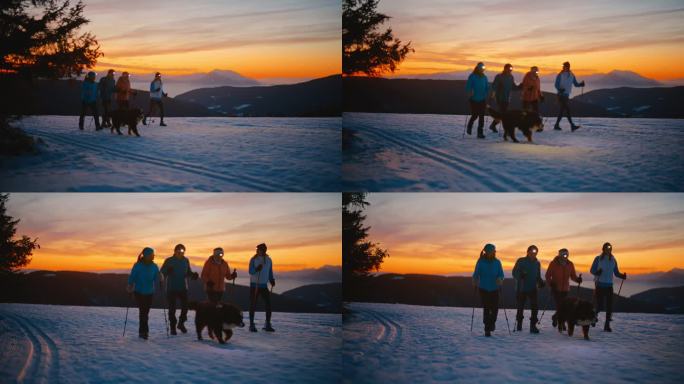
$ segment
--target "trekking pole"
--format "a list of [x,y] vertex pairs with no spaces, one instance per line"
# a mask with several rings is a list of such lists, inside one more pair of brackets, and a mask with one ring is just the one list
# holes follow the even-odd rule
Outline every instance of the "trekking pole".
[[169,328],[168,319],[166,313],[166,309],[164,299],[164,295],[162,291],[162,306],[166,329],[167,338],[170,337],[169,334]]
[[618,292],[618,296],[619,296],[622,288],[622,286],[625,280],[623,279],[621,279],[621,282],[620,287]]
[[127,324],[127,319],[129,310],[129,306],[127,302],[126,312],[125,321],[123,331],[122,337],[125,337],[126,328]]
[[475,308],[475,303],[476,291],[474,287],[473,292],[473,300],[472,309],[471,320],[470,331],[472,335],[473,329],[474,316]]
[[509,335],[511,335],[510,327],[505,306],[505,301],[503,298],[503,282],[500,291],[501,295],[501,301],[504,312],[507,325],[507,330],[508,328]]

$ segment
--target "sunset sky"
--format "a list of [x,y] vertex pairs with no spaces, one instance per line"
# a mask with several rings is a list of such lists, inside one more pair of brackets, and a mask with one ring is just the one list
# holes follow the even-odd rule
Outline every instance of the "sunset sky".
[[472,69],[478,61],[484,61],[490,69],[499,68],[509,61],[520,70],[537,64],[543,74],[559,71],[564,60],[570,61],[576,74],[604,73],[614,69],[629,70],[660,80],[684,78],[684,3],[680,0],[643,1],[639,0],[610,0],[536,1],[532,0],[466,1],[442,0],[382,0],[378,10],[392,17],[389,23],[398,38],[405,42],[411,41],[415,50],[400,67],[399,74],[433,73]]
[[484,244],[491,242],[497,246],[497,257],[501,259],[505,270],[510,271],[516,259],[525,255],[527,247],[532,244],[537,245],[544,272],[560,248],[568,248],[578,271],[587,274],[594,257],[599,254],[603,243],[611,242],[621,270],[631,273],[646,273],[684,267],[684,239],[681,232],[684,227],[684,194],[553,194],[479,193],[473,194],[425,193],[375,194],[368,195],[367,222],[371,227],[371,240],[388,249],[391,256],[383,263],[381,272],[441,274],[470,273]]
[[101,71],[111,67],[136,73],[150,73],[158,70],[167,74],[184,74],[210,71],[214,69],[232,70],[253,79],[290,77],[297,78],[312,78],[341,73],[341,4],[339,0],[268,0],[252,1],[222,0],[197,0],[189,2],[184,0],[86,0],[85,16],[92,21],[83,28],[97,37],[105,56],[100,58],[96,70]]
[[341,214],[339,194],[265,193],[228,194],[176,193],[53,193],[37,194],[10,194],[8,209],[10,215],[21,220],[18,233],[39,239],[40,249],[36,251],[29,269],[92,271],[129,269],[144,246],[152,246],[156,252],[155,262],[159,265],[171,254],[176,243],[184,243],[192,265],[201,266],[215,247],[222,247],[231,266],[244,273],[257,244],[265,242],[279,271],[295,270],[341,264]]

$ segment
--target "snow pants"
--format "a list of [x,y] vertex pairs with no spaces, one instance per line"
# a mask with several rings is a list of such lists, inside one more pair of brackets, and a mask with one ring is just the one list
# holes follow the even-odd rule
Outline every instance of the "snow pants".
[[487,291],[480,288],[480,296],[483,307],[483,322],[485,326],[485,330],[491,331],[495,329],[495,324],[498,316],[499,294],[499,290],[491,291]]

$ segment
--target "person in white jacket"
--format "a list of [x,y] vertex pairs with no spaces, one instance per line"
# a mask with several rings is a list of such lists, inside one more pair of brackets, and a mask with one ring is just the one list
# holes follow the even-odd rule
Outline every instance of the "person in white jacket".
[[257,246],[255,255],[250,260],[249,266],[250,282],[250,306],[249,310],[250,322],[250,332],[257,332],[254,320],[254,315],[258,296],[262,297],[264,301],[266,309],[266,323],[263,329],[268,332],[274,332],[271,322],[271,309],[270,292],[266,284],[270,282],[272,289],[275,284],[272,261],[270,257],[266,252],[268,247],[263,243]]
[[160,126],[167,126],[164,122],[164,109],[163,105],[162,98],[169,96],[163,90],[163,85],[160,72],[156,72],[154,80],[150,84],[150,98],[149,111],[147,115],[143,119],[143,124],[147,126],[147,117],[152,115],[153,111],[158,108],[160,112]]
[[613,276],[623,279],[627,279],[627,274],[619,271],[618,265],[616,259],[612,253],[612,245],[608,242],[603,244],[602,253],[594,258],[590,271],[594,275],[595,287],[595,304],[597,317],[603,305],[604,297],[606,302],[606,315],[604,331],[611,332],[610,323],[612,319],[613,289]]
[[567,118],[571,126],[571,132],[576,130],[581,127],[573,123],[569,106],[569,98],[571,94],[573,85],[579,87],[585,87],[585,82],[578,83],[575,76],[570,70],[570,62],[564,62],[562,71],[556,76],[555,83],[555,87],[557,91],[559,104],[559,113],[554,128],[556,130],[561,130],[559,123],[560,123],[564,113],[567,113]]

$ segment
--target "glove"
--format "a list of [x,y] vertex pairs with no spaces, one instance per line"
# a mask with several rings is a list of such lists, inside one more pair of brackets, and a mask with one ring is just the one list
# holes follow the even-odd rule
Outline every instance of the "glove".
[[196,272],[192,272],[190,276],[191,280],[197,280],[199,278],[199,274]]
[[237,275],[238,274],[234,271],[231,275],[231,279],[236,279]]
[[583,81],[582,81],[580,86],[583,87],[585,86],[585,82]]
[[258,265],[255,269],[258,272],[262,270],[263,268],[263,264]]
[[577,281],[578,281],[579,284],[581,284],[583,280],[582,277],[578,277]]
[[627,273],[623,273],[623,275],[622,279],[625,280],[627,279]]
[[601,275],[602,273],[602,269],[598,269],[597,271],[597,275]]
[[563,88],[562,88],[558,91],[561,93],[565,93],[565,89]]
[[270,282],[271,285],[274,286],[275,286],[275,280],[271,279]]

